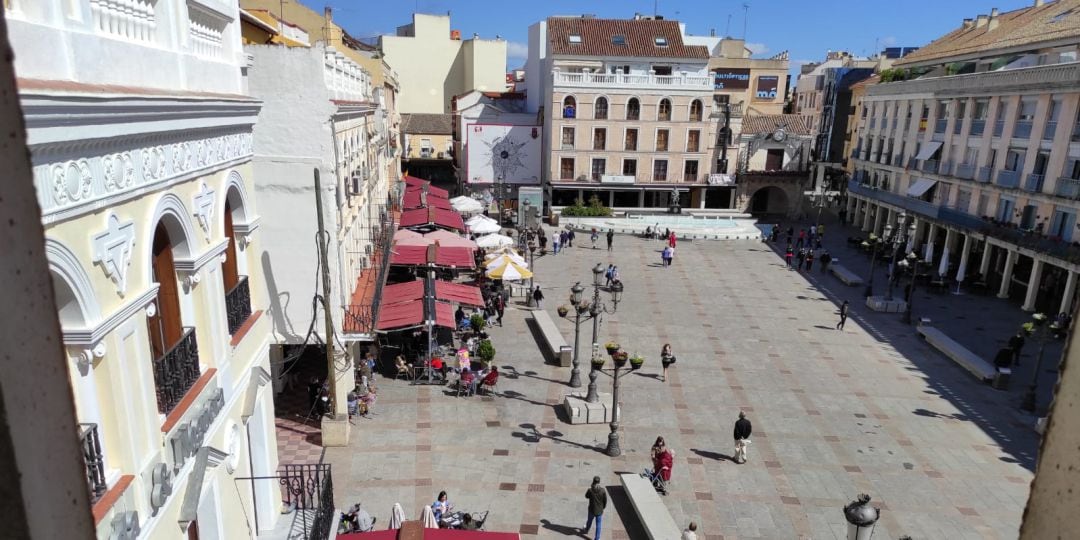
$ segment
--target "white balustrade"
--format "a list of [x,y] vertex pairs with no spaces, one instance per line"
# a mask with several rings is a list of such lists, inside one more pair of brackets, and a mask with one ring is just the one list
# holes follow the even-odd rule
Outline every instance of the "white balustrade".
[[1080,62],[1065,63],[1008,70],[919,79],[898,82],[882,83],[870,86],[866,93],[871,96],[886,96],[902,94],[935,93],[945,95],[959,95],[979,93],[991,93],[995,91],[1007,91],[1025,87],[1033,89],[1076,88],[1080,79]]
[[371,100],[371,78],[369,73],[359,65],[341,53],[331,48],[327,48],[324,57],[324,80],[334,99],[361,101]]
[[155,9],[156,0],[89,0],[95,30],[99,33],[133,41],[149,42],[155,39],[156,22]]
[[630,74],[616,74],[573,72],[564,72],[556,70],[553,74],[553,84],[557,86],[596,87],[654,88],[704,90],[712,90],[714,81],[708,76],[682,74],[676,75]]

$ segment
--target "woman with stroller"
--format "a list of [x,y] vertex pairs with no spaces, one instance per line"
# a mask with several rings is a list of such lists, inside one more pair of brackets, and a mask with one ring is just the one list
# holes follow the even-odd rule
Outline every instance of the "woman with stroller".
[[650,452],[653,464],[653,471],[646,471],[646,476],[648,476],[656,489],[661,495],[666,495],[668,483],[670,482],[674,459],[674,452],[667,447],[663,437],[658,437]]

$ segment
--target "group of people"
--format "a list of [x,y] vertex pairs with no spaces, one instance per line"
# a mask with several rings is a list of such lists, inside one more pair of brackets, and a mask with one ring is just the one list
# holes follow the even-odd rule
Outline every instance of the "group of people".
[[621,283],[618,267],[610,263],[608,267],[605,271],[605,275],[606,287],[610,287],[615,284]]
[[553,234],[552,240],[553,244],[553,254],[556,255],[563,249],[567,247],[573,247],[573,241],[575,237],[575,233],[572,229],[560,231],[558,234]]
[[674,231],[665,230],[665,237],[667,240],[667,246],[661,251],[662,265],[664,268],[668,267],[672,264],[675,252],[677,241]]
[[788,267],[801,271],[805,269],[808,273],[812,269],[815,258],[820,258],[821,262],[821,271],[826,272],[833,257],[824,249],[819,250],[820,255],[815,256],[815,249],[799,248],[797,252],[790,243],[786,246],[785,255],[785,262]]

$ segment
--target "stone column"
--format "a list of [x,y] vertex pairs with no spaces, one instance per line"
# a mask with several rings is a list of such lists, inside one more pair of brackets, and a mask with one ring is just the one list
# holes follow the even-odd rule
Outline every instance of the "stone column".
[[646,190],[642,189],[639,191],[638,202],[638,207],[640,208],[644,208],[645,206],[645,191]]
[[1044,262],[1038,258],[1034,258],[1031,271],[1028,282],[1027,287],[1024,305],[1022,306],[1022,310],[1027,311],[1034,311],[1038,291],[1040,286]]
[[913,252],[917,244],[917,239],[919,235],[919,232],[922,226],[922,222],[916,218],[913,218],[913,222],[915,225],[915,233],[910,235],[909,236],[907,242],[905,253]]
[[934,249],[934,244],[936,236],[937,228],[935,224],[928,222],[927,239],[924,252],[924,262],[928,265],[932,264]]
[[991,253],[993,246],[987,239],[983,239],[983,251],[979,269],[979,273],[985,278],[989,268]]
[[873,228],[871,232],[876,235],[881,235],[882,221],[887,211],[884,207],[879,205],[877,209],[873,223]]
[[938,270],[938,274],[944,278],[948,272],[949,264],[950,252],[956,240],[956,232],[952,229],[947,229],[947,234],[943,249],[941,260]]
[[1018,252],[1012,250],[1008,250],[1002,280],[997,297],[1004,299],[1008,298],[1009,286],[1011,282],[1014,267]]
[[1077,273],[1067,269],[1067,281],[1059,310],[1059,313],[1070,313],[1072,309],[1072,304],[1075,293],[1077,278]]
[[956,279],[958,282],[962,282],[966,276],[966,271],[969,259],[971,247],[973,242],[970,234],[965,234],[964,240],[957,272]]
[[864,201],[864,215],[861,229],[864,233],[870,231],[871,222],[870,221],[870,214],[873,204],[868,201]]

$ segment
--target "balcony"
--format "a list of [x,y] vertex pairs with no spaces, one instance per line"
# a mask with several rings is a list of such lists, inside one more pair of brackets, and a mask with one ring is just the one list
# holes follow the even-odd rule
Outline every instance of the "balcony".
[[1020,171],[1000,170],[997,175],[996,184],[1002,187],[1009,188],[1018,188],[1020,181]]
[[893,118],[891,121],[891,129],[894,130],[895,130],[898,124],[898,120],[897,118]]
[[1058,179],[1055,191],[1056,196],[1072,200],[1080,200],[1080,179],[1075,179],[1066,177],[1062,177]]
[[970,180],[974,178],[975,172],[975,166],[972,164],[968,164],[962,163],[957,165],[954,174],[956,177]]
[[926,217],[938,219],[964,227],[971,228],[978,228],[983,225],[983,221],[977,217],[958,210],[900,194],[863,185],[854,180],[849,180],[848,189],[849,193],[871,198],[921,215]]
[[939,160],[925,160],[922,165],[921,169],[924,173],[935,174],[938,172],[939,164]]
[[871,130],[876,128],[877,119],[875,118],[871,118],[869,122],[869,129],[871,129]]
[[972,120],[969,133],[970,136],[980,136],[983,134],[985,126],[985,119],[976,119]]
[[108,488],[105,477],[102,449],[98,432],[98,425],[93,423],[84,423],[79,425],[79,432],[90,495],[91,503],[96,503],[106,492]]
[[1030,121],[1018,121],[1015,125],[1013,133],[1013,137],[1016,138],[1026,139],[1030,138],[1033,123]]
[[1049,88],[1068,87],[1080,79],[1080,62],[1064,63],[988,72],[932,77],[878,84],[867,88],[867,96],[881,96],[911,94],[959,95],[969,95],[977,93],[989,95],[998,95],[1009,92],[1016,92],[1018,86],[1022,89],[1041,90],[1049,92]]
[[258,540],[278,540],[286,538],[300,540],[324,540],[335,536],[337,524],[334,501],[334,490],[331,464],[282,464],[275,476],[263,477],[263,481],[274,481],[281,486],[283,506],[290,508],[290,514],[281,516],[275,529],[262,529],[255,538]]
[[959,118],[955,121],[954,126],[953,133],[954,135],[958,135],[961,133],[962,129],[963,122],[963,118]]
[[249,282],[247,276],[240,276],[238,283],[225,296],[227,315],[227,322],[230,335],[235,334],[251,315],[251,308]]
[[953,170],[953,163],[947,160],[941,162],[938,168],[937,174],[942,175],[949,175]]
[[179,341],[161,357],[155,360],[153,366],[154,378],[159,412],[166,415],[170,413],[199,378],[201,374],[198,353],[195,328],[187,328]]
[[903,157],[899,154],[895,154],[892,158],[892,165],[898,167],[902,166],[903,161]]
[[948,120],[944,118],[940,118],[935,121],[934,133],[945,133],[947,125]]
[[1023,187],[1024,190],[1037,193],[1042,191],[1045,175],[1032,173],[1028,175]]
[[997,120],[994,124],[993,137],[999,137],[1003,134],[1004,121],[1002,120]]
[[975,177],[976,181],[983,183],[989,183],[991,178],[993,175],[993,167],[979,167],[977,176]]
[[1054,138],[1057,127],[1057,121],[1048,121],[1044,129],[1042,138],[1043,140],[1052,141]]
[[556,70],[552,72],[554,86],[577,87],[641,89],[693,90],[712,91],[714,82],[712,76],[684,75],[623,74],[581,73],[564,72]]

